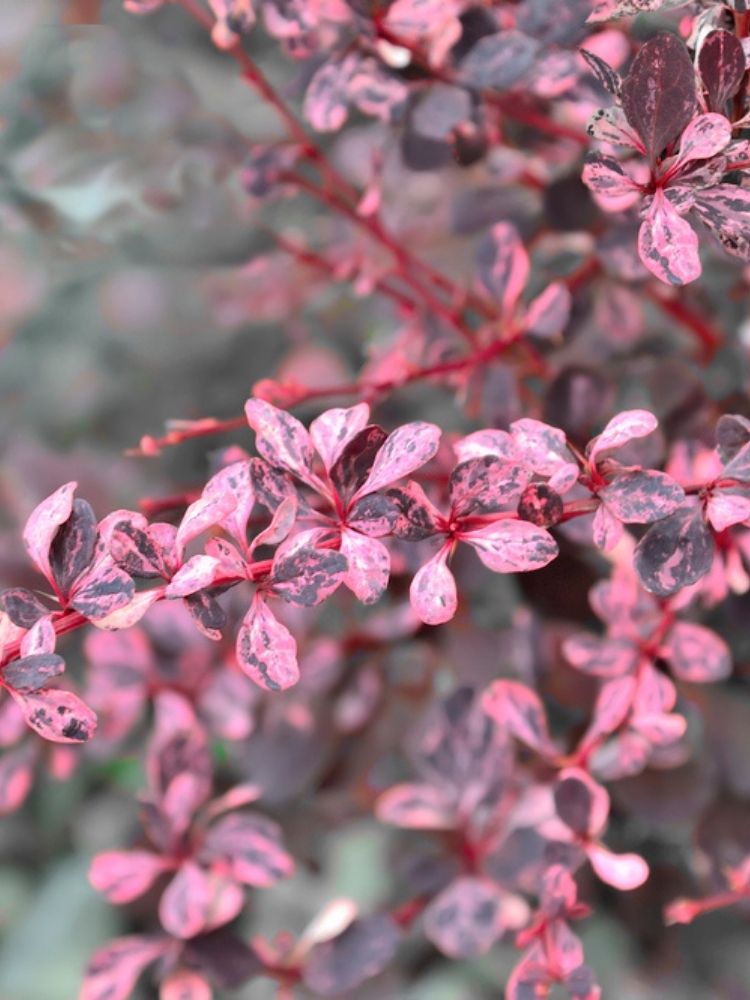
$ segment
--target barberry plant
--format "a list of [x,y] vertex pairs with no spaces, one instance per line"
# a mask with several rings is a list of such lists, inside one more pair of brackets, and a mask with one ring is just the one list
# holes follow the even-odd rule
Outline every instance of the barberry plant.
[[[29,511],[20,535],[33,574],[0,590],[0,811],[24,810],[44,766],[62,781],[93,762],[137,759],[141,779],[122,838],[90,859],[90,886],[122,911],[122,935],[97,949],[84,973],[79,1000],[126,1000],[151,981],[162,1000],[206,1000],[266,980],[279,1000],[308,997],[504,996],[509,1000],[624,996],[626,985],[608,983],[595,928],[615,915],[636,943],[641,909],[673,926],[750,899],[750,802],[721,736],[725,706],[747,705],[744,632],[750,589],[750,405],[747,400],[747,295],[750,272],[750,15],[741,3],[588,0],[473,3],[469,0],[123,0],[155,45],[168,45],[163,25],[196,31],[214,66],[235,63],[243,84],[279,120],[279,135],[225,134],[230,170],[217,170],[245,227],[264,247],[231,278],[214,275],[203,292],[230,315],[263,312],[289,339],[282,362],[234,402],[235,416],[174,421],[161,436],[145,433],[131,455],[157,463],[167,450],[232,432],[237,441],[212,451],[200,484],[126,508],[97,512],[69,480]],[[367,822],[387,837],[378,903],[364,907],[331,886],[307,899],[303,877],[320,871],[337,828]],[[300,349],[299,315],[337,297],[357,301],[346,337],[328,347],[322,368]],[[700,786],[680,838],[649,814],[670,782]],[[434,956],[468,970],[465,983],[445,971],[447,990],[411,993]],[[355,324],[376,302],[378,335]]]

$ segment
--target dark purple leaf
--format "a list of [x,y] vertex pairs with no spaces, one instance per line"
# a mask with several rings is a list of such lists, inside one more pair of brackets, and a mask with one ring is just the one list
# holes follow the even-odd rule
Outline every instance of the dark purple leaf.
[[643,140],[647,155],[653,163],[661,152],[677,138],[693,117],[697,99],[693,66],[685,44],[675,35],[662,33],[647,41],[638,52],[622,85],[622,105],[629,122]]
[[362,534],[372,537],[381,537],[391,533],[398,519],[399,513],[396,504],[387,496],[380,494],[370,494],[357,501],[352,507],[347,517],[347,524]]
[[304,982],[310,989],[325,996],[336,996],[356,988],[385,969],[394,957],[400,940],[400,931],[390,917],[384,913],[355,919],[344,932],[332,940],[316,945],[310,952],[302,972]]
[[588,833],[592,804],[592,798],[587,785],[575,778],[570,777],[558,782],[555,787],[554,794],[555,807],[558,816],[575,834],[582,835]]
[[2,671],[2,679],[9,686],[18,691],[27,692],[37,690],[45,685],[50,679],[63,673],[65,668],[65,663],[62,657],[53,653],[40,653],[12,661],[5,666]]
[[738,90],[746,70],[744,50],[741,41],[733,32],[722,30],[713,30],[705,37],[700,48],[698,59],[698,66],[703,84],[706,90],[709,111],[722,112],[728,102]]
[[62,593],[67,595],[73,584],[89,565],[94,555],[97,537],[97,524],[94,512],[90,504],[83,499],[75,498],[70,516],[57,532],[50,548],[50,563],[53,574]]
[[694,583],[711,569],[714,547],[711,533],[703,522],[700,510],[695,508],[686,508],[678,511],[651,526],[635,548],[634,565],[640,579],[646,589],[660,596],[667,596]]
[[221,631],[226,624],[227,618],[226,613],[213,595],[205,590],[184,597],[185,605],[197,627],[203,634],[214,641],[221,638]]
[[370,425],[357,432],[343,449],[331,468],[330,473],[331,480],[339,495],[345,500],[350,499],[367,479],[376,456],[388,437],[387,433],[378,425]]
[[[720,417],[716,429],[717,449],[723,463],[727,465],[750,441],[750,420],[740,414],[725,414]],[[748,467],[750,470],[750,459],[748,459]]]
[[191,964],[197,964],[218,986],[228,989],[236,989],[263,971],[264,967],[255,951],[230,931],[223,928],[213,932],[195,937],[186,945],[185,954],[190,957]]

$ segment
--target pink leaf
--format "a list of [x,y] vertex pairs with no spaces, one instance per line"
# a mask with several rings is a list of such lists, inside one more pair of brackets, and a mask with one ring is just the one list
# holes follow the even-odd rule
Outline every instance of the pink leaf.
[[370,409],[366,403],[360,403],[350,408],[335,408],[326,411],[310,423],[310,436],[315,447],[322,459],[325,468],[329,471],[338,459],[346,445],[368,424]]
[[224,467],[209,480],[202,492],[203,499],[221,502],[230,499],[235,502],[231,508],[227,502],[227,512],[218,523],[240,546],[244,550],[247,539],[247,524],[255,502],[255,495],[251,479],[249,461],[243,460]]
[[445,793],[432,785],[413,783],[403,783],[390,788],[379,797],[375,810],[377,818],[382,822],[409,829],[453,829],[457,823],[456,807]]
[[41,736],[50,741],[60,743],[79,743],[88,741],[95,732],[97,723],[95,713],[76,695],[69,691],[54,689],[45,689],[31,693],[11,692],[23,713],[28,725]]
[[512,437],[522,460],[528,462],[534,471],[542,475],[552,475],[562,467],[574,462],[573,456],[568,449],[564,432],[543,422],[530,418],[515,420],[511,425]]
[[413,579],[410,588],[410,596],[411,604],[421,621],[430,625],[440,625],[452,619],[457,610],[457,591],[454,577],[447,565],[448,550],[442,549],[419,570]]
[[459,462],[463,462],[486,455],[494,455],[506,461],[518,461],[519,453],[514,438],[506,431],[491,429],[484,429],[470,434],[456,442],[453,446]]
[[610,551],[620,542],[624,533],[624,527],[621,521],[610,511],[605,503],[601,503],[595,512],[592,524],[592,537],[596,546],[606,552]]
[[261,456],[273,466],[284,469],[310,486],[313,490],[325,492],[325,488],[313,471],[314,452],[309,433],[301,423],[291,415],[260,399],[252,398],[246,404],[245,410],[248,422],[256,433],[256,446]]
[[732,494],[725,492],[719,492],[710,494],[707,505],[707,517],[712,527],[717,531],[722,531],[731,526],[745,522],[750,519],[750,497],[737,494]]
[[359,600],[366,604],[372,604],[382,596],[388,585],[390,570],[390,556],[388,550],[383,543],[374,538],[370,538],[344,528],[341,534],[341,552],[346,558],[348,567],[343,582],[355,595]]
[[216,580],[220,570],[219,560],[209,555],[201,554],[192,557],[183,565],[173,577],[165,592],[167,598],[183,597],[208,587]]
[[582,633],[567,638],[563,643],[563,653],[570,664],[578,669],[595,676],[610,678],[619,676],[635,669],[639,656],[638,650],[632,641],[626,638],[602,638],[592,635]]
[[296,641],[286,627],[276,619],[261,596],[256,594],[250,608],[244,618],[237,637],[236,650],[238,662],[243,671],[259,686],[271,691],[283,690],[296,684],[299,679],[299,671],[296,655]]
[[695,160],[707,159],[720,153],[730,142],[732,138],[732,125],[723,114],[709,113],[699,115],[693,119],[683,132],[680,141],[677,157],[677,163],[682,164]]
[[461,533],[459,538],[474,548],[482,562],[492,571],[503,573],[532,571],[544,567],[558,555],[557,543],[547,530],[526,521],[514,520],[501,520],[474,531]]
[[296,519],[298,507],[298,501],[296,496],[292,495],[284,498],[274,513],[270,524],[253,539],[251,545],[251,551],[262,545],[276,546],[287,537],[293,528]]
[[411,474],[432,459],[437,451],[441,432],[439,428],[433,424],[417,421],[400,427],[389,435],[378,452],[366,481],[357,491],[353,499],[378,491]]
[[559,341],[569,321],[572,302],[572,297],[568,287],[560,282],[552,282],[528,305],[524,319],[525,332],[531,336],[550,341]]
[[144,894],[151,886],[159,875],[169,869],[169,863],[152,852],[140,850],[112,851],[99,854],[93,859],[89,871],[89,880],[93,888],[105,895],[109,901],[115,904],[123,904],[135,899]]
[[176,547],[177,555],[181,560],[186,545],[205,531],[220,524],[236,509],[236,499],[230,494],[220,493],[213,496],[203,496],[191,504],[186,510],[176,535]]
[[485,289],[499,304],[503,312],[508,313],[512,312],[527,282],[530,267],[528,255],[515,227],[511,223],[501,222],[494,225],[479,247],[477,259],[478,275]]
[[70,516],[72,510],[74,493],[77,486],[77,482],[69,482],[50,495],[35,508],[27,520],[23,532],[23,540],[30,558],[47,579],[52,583],[52,574],[50,564],[50,547],[59,528]]
[[464,876],[454,881],[431,902],[425,911],[423,918],[425,935],[444,955],[454,959],[475,958],[488,952],[504,929],[501,891],[491,880],[470,876]]
[[538,696],[526,686],[518,682],[506,680],[499,680],[490,685],[482,697],[483,708],[500,727],[507,727],[514,737],[543,755],[556,755],[557,751],[550,737],[544,708]]
[[278,824],[259,814],[246,812],[230,814],[212,825],[207,833],[200,857],[219,871],[244,884],[259,887],[268,887],[291,875],[294,869],[294,861],[284,848],[281,829]]
[[642,196],[640,185],[628,175],[622,165],[616,159],[597,153],[588,153],[586,159],[582,174],[583,183],[593,192],[604,211],[617,212],[622,211],[637,203]]
[[731,674],[732,666],[731,656],[728,646],[716,633],[700,625],[688,622],[677,622],[670,631],[663,654],[669,661],[676,676],[685,681],[693,683],[710,683],[725,679]]
[[630,471],[617,475],[609,485],[599,491],[599,495],[618,519],[626,523],[649,523],[662,518],[671,513],[685,501],[685,493],[681,486],[665,473],[654,471]]
[[159,904],[159,917],[164,929],[177,938],[186,939],[193,937],[201,932],[229,922],[241,909],[244,901],[242,891],[227,881],[208,874],[192,861],[186,861],[164,891]]
[[159,1000],[212,1000],[214,994],[209,984],[203,976],[196,972],[181,969],[173,972],[160,984]]
[[609,681],[602,686],[595,703],[592,720],[582,743],[587,745],[595,741],[601,736],[610,734],[620,727],[627,717],[630,711],[636,691],[637,683],[635,677],[626,676]]
[[627,410],[618,414],[609,421],[602,432],[590,442],[588,452],[590,461],[594,462],[601,452],[618,448],[632,440],[646,436],[658,427],[658,422],[655,416],[647,410]]
[[20,650],[23,657],[41,654],[53,653],[56,646],[56,636],[52,615],[46,615],[37,620],[22,639]]
[[698,251],[698,236],[692,228],[676,211],[662,189],[657,189],[639,230],[638,247],[640,259],[649,271],[666,284],[683,285],[696,280],[703,271]]
[[26,799],[33,783],[34,773],[33,766],[35,758],[34,749],[27,743],[16,749],[4,752],[0,758],[0,815],[6,815],[18,809]]
[[588,858],[598,877],[604,882],[616,888],[623,890],[631,890],[637,888],[647,880],[649,873],[649,868],[643,858],[635,854],[614,854],[599,844],[590,844],[587,849]]
[[169,948],[170,944],[162,938],[155,939],[139,935],[134,935],[116,939],[97,950],[90,960],[86,970],[84,982],[77,1000],[128,1000],[133,994],[138,978],[146,966],[160,958]]

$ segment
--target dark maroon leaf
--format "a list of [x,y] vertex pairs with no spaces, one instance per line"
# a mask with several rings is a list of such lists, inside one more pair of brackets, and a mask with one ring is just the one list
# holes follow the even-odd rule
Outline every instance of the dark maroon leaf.
[[714,547],[711,533],[704,523],[699,508],[686,508],[678,511],[651,526],[636,547],[634,559],[635,568],[646,589],[660,596],[666,596],[694,583],[709,571],[713,557]]
[[375,458],[388,436],[382,428],[376,425],[371,425],[362,429],[349,441],[332,467],[330,473],[331,480],[341,498],[349,499],[367,479]]
[[567,826],[577,834],[585,834],[588,830],[592,804],[592,798],[588,788],[584,783],[574,778],[566,778],[556,784],[554,792],[554,798],[557,815]]
[[336,590],[342,581],[347,569],[347,559],[339,552],[308,547],[303,547],[288,555],[275,560],[271,580],[271,584],[275,593],[291,603],[307,607],[311,607],[320,603]]
[[697,97],[693,66],[685,44],[675,35],[662,33],[649,40],[641,47],[622,85],[622,104],[628,121],[642,139],[649,159],[654,162],[660,153],[679,136],[694,115]]
[[42,617],[49,613],[48,609],[44,606],[34,593],[24,588],[19,587],[5,590],[0,593],[0,610],[4,611],[12,623],[20,628],[29,629]]
[[67,594],[75,581],[89,565],[93,557],[97,538],[97,523],[93,509],[87,501],[78,498],[73,501],[72,513],[68,519],[60,528],[55,536],[50,551],[50,563],[53,574],[63,594]]
[[3,668],[2,679],[8,685],[18,691],[34,691],[44,686],[50,679],[63,673],[65,668],[65,663],[62,657],[53,653],[40,653],[12,661]]
[[223,928],[216,931],[195,937],[186,945],[185,954],[215,981],[218,986],[228,989],[236,989],[253,977],[261,973],[264,967],[255,951],[230,931]]
[[706,92],[709,111],[722,112],[728,100],[732,98],[739,88],[745,73],[745,57],[742,44],[734,33],[724,30],[713,30],[706,36],[701,46],[698,58],[698,66]]
[[619,97],[621,85],[621,81],[618,73],[607,63],[596,54],[583,48],[579,49],[580,54],[587,63],[593,74],[602,86],[611,94],[616,97]]
[[395,955],[400,938],[399,929],[388,915],[378,914],[354,920],[344,932],[332,940],[321,943],[312,949],[303,969],[303,980],[308,987],[324,996],[335,996],[354,989],[386,968]]
[[523,492],[519,501],[518,510],[519,518],[541,527],[550,527],[560,522],[564,512],[564,505],[562,497],[554,490],[545,483],[533,483],[528,485]]

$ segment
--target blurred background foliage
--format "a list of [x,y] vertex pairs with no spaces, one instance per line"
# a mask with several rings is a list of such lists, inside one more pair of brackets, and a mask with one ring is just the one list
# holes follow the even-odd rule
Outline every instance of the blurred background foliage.
[[[207,472],[206,443],[183,446],[154,461],[121,457],[122,451],[172,418],[236,415],[257,378],[302,372],[308,384],[343,381],[355,372],[365,352],[394,328],[392,310],[375,299],[332,286],[277,253],[249,210],[237,176],[249,141],[278,135],[275,117],[239,79],[236,68],[179,9],[141,20],[123,12],[118,0],[62,5],[55,0],[0,4],[0,583],[29,582],[17,530],[33,504],[63,481],[76,478],[98,513],[195,486]],[[128,845],[137,827],[134,794],[141,777],[136,757],[108,764],[93,755],[65,782],[43,775],[22,812],[0,821],[0,1000],[72,1000],[93,948],[129,928],[126,916],[109,906],[89,887],[84,873],[93,852]],[[746,1000],[750,995],[750,960],[746,924],[728,912],[660,937],[659,902],[644,894],[627,915],[642,937],[633,941],[606,911],[581,929],[588,954],[612,1000]],[[290,832],[290,845],[316,861],[271,893],[255,893],[250,918],[251,930],[269,935],[286,926],[299,932],[316,908],[340,893],[370,909],[384,903],[382,871],[394,868],[401,836],[368,819],[348,824],[321,843],[306,843],[306,802]],[[423,944],[411,944],[405,956],[408,983],[390,973],[357,992],[358,1000],[475,1000],[497,996],[512,961],[509,943],[477,963],[449,963]],[[518,621],[516,584],[496,576],[477,579],[474,566],[458,567],[474,594],[475,633],[445,636],[466,679],[479,662],[523,665],[535,641],[522,630],[496,632]],[[678,805],[713,779],[670,771],[656,794],[639,801],[636,785],[627,803],[642,838],[657,837],[667,867],[686,849],[686,826]],[[735,716],[723,745],[727,772],[746,756],[750,705],[733,702]],[[456,427],[462,418],[438,391],[412,392],[410,413]],[[288,67],[259,29],[247,43],[265,70],[295,98]],[[424,212],[453,182],[422,172],[411,188]],[[418,646],[389,665],[405,685],[418,684],[423,667]],[[339,154],[357,173],[357,150],[378,141],[379,126],[367,125]],[[718,359],[712,374],[716,396],[736,390],[742,373]],[[272,210],[284,224],[303,227],[314,209],[282,200]],[[270,984],[254,983],[232,996],[258,1000],[272,996]],[[584,600],[591,575],[585,572],[565,600]],[[677,367],[667,394],[689,397]],[[441,250],[454,269],[465,265],[449,240]],[[726,794],[748,795],[744,767]],[[460,225],[471,228],[471,190],[464,199]],[[505,201],[494,212],[524,214],[524,205]],[[671,805],[655,816],[652,802],[668,797]],[[488,219],[479,202],[475,229]],[[639,384],[642,369],[636,364],[628,377]],[[728,303],[735,323],[742,306]]]

